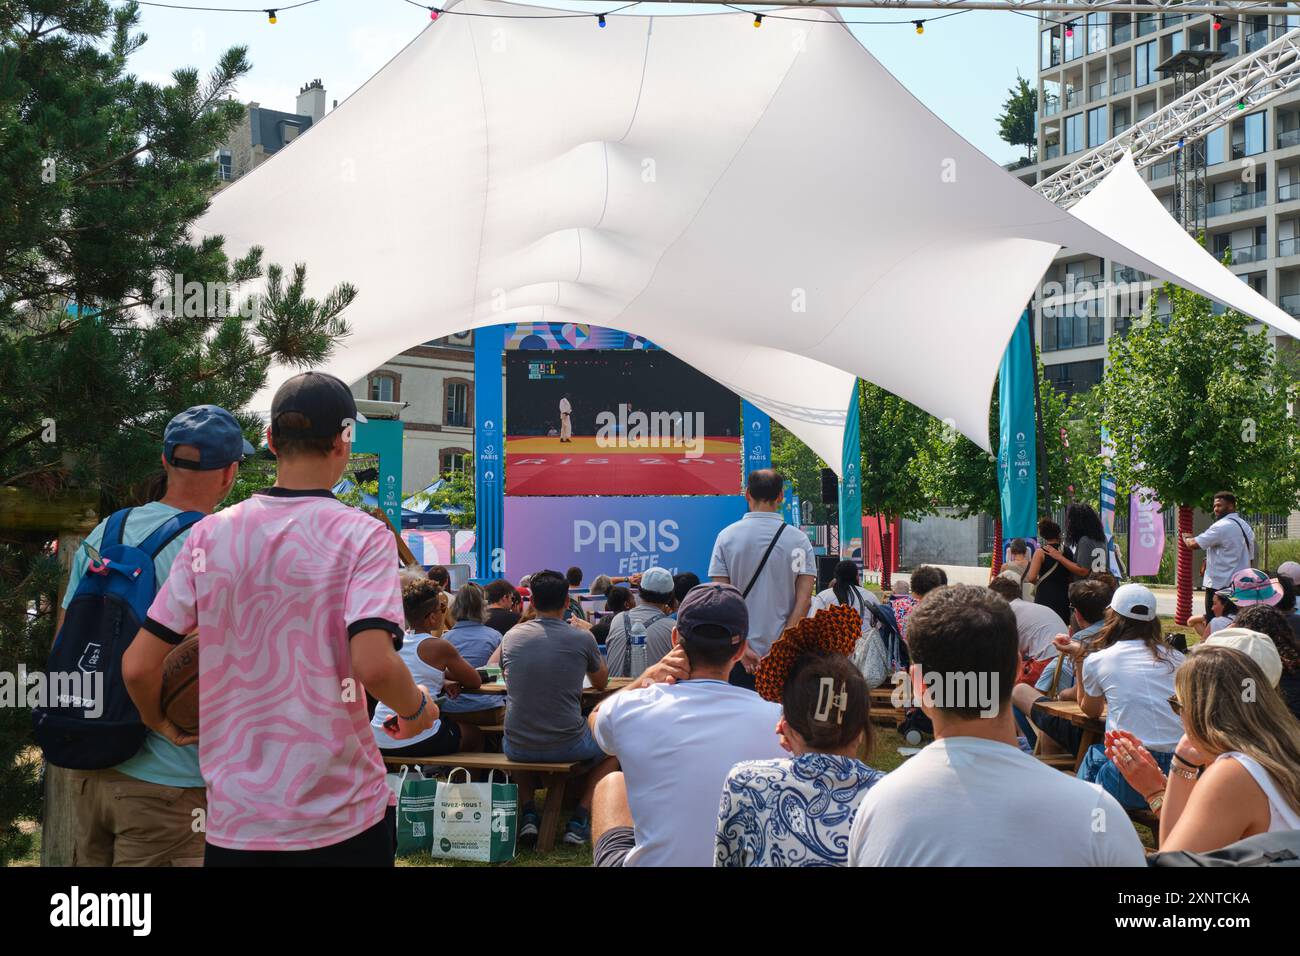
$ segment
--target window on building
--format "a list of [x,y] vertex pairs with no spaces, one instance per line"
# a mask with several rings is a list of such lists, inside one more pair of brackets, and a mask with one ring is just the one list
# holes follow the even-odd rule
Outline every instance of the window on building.
[[1207,165],[1215,165],[1225,161],[1225,150],[1226,140],[1224,127],[1220,126],[1207,134],[1205,141]]
[[1069,395],[1085,392],[1100,382],[1102,375],[1104,360],[1096,360],[1044,365],[1044,377],[1064,394]]
[[1065,118],[1064,124],[1065,140],[1065,153],[1069,154],[1079,151],[1083,148],[1083,118],[1082,114],[1075,114]]
[[1076,21],[1071,21],[1065,31],[1064,44],[1064,59],[1068,61],[1076,59],[1083,55],[1085,48],[1085,35],[1081,24]]
[[471,454],[467,450],[459,448],[445,449],[440,453],[440,474],[463,473],[471,470],[472,466]]
[[1108,36],[1109,26],[1107,13],[1089,13],[1087,17],[1087,48],[1089,53],[1099,52],[1106,49],[1108,45]]
[[1134,51],[1134,86],[1138,87],[1152,83],[1158,78],[1155,69],[1158,63],[1157,42],[1151,41],[1135,46]]
[[1265,111],[1245,116],[1244,123],[1244,134],[1245,155],[1249,156],[1264,152],[1266,148],[1265,136],[1266,116]]
[[1061,38],[1057,27],[1041,32],[1041,69],[1048,69],[1061,63]]
[[445,383],[444,425],[455,427],[468,427],[470,411],[469,404],[469,383],[449,381]]
[[1087,118],[1087,144],[1089,148],[1100,146],[1109,138],[1107,134],[1107,107],[1100,107],[1088,111]]
[[395,376],[387,373],[377,373],[370,376],[368,389],[369,399],[377,401],[398,401],[397,380]]

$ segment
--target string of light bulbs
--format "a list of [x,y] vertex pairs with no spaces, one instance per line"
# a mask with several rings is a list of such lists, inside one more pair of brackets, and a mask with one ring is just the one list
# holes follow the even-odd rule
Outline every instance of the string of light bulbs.
[[[534,14],[513,14],[491,13],[444,8],[421,3],[416,0],[402,0],[407,4],[428,11],[430,20],[436,21],[442,16],[465,16],[498,19],[560,19],[595,18],[598,28],[606,28],[609,18],[641,4],[645,0],[636,0],[603,12],[593,13],[573,12]],[[159,2],[159,0],[136,0],[142,6],[185,11],[264,14],[269,25],[277,24],[279,13],[317,3],[321,0],[306,0],[273,8],[213,6]],[[912,25],[918,35],[923,35],[925,24],[970,12],[970,10],[957,10],[929,17],[909,20],[843,20],[844,25],[862,25],[883,26]],[[759,29],[765,19],[805,22],[825,22],[814,18],[777,13],[761,13],[723,2],[719,5],[754,17],[753,26]]]

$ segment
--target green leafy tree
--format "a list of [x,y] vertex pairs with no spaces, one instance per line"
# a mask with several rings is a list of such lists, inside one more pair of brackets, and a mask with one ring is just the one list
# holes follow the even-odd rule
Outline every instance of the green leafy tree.
[[1092,414],[1107,427],[1116,450],[1111,467],[1121,491],[1142,486],[1151,488],[1161,502],[1178,505],[1178,623],[1183,624],[1191,610],[1192,559],[1180,538],[1191,532],[1193,507],[1208,507],[1215,490],[1235,489],[1243,510],[1294,510],[1300,487],[1294,456],[1300,429],[1291,410],[1295,381],[1294,369],[1269,343],[1265,330],[1251,331],[1252,319],[1231,310],[1215,315],[1209,299],[1170,285],[1164,286],[1173,313],[1167,326],[1151,319],[1152,306],[1127,335],[1111,338],[1107,367]]
[[786,479],[791,481],[795,491],[802,502],[812,502],[813,523],[824,523],[828,517],[828,509],[821,501],[821,485],[820,470],[827,465],[800,440],[774,420],[771,424],[771,447],[773,467]]
[[1008,89],[1008,97],[1003,106],[1003,112],[998,118],[1000,138],[1009,144],[1015,146],[1023,146],[1026,150],[1025,163],[1033,162],[1033,151],[1036,144],[1036,136],[1034,116],[1036,111],[1036,93],[1027,80],[1018,74],[1016,85]]
[[[916,461],[916,474],[922,490],[933,506],[952,508],[960,518],[991,515],[995,523],[994,565],[1000,563],[1001,507],[997,463],[1000,435],[999,422],[1000,406],[996,382],[991,397],[988,435],[993,452],[988,453],[943,421],[931,418]],[[1040,362],[1038,375],[1039,403],[1046,461],[1039,464],[1046,470],[1047,501],[1039,501],[1039,513],[1052,512],[1074,497],[1078,488],[1076,483],[1080,473],[1074,452],[1076,438],[1071,437],[1071,410],[1064,397],[1046,378]],[[1044,481],[1040,476],[1038,484],[1041,498]]]
[[[216,179],[212,156],[243,113],[230,95],[249,67],[243,47],[226,51],[206,76],[191,68],[177,69],[166,86],[142,81],[129,71],[128,59],[146,40],[136,32],[138,7],[95,0],[11,0],[0,4],[0,282],[0,493],[48,503],[89,496],[99,514],[146,499],[157,475],[163,427],[172,415],[188,406],[209,402],[240,410],[264,384],[272,360],[302,367],[321,362],[349,330],[341,314],[357,293],[342,284],[319,302],[306,295],[306,266],[263,266],[260,248],[232,261],[218,236],[192,240],[189,227],[207,208]],[[43,667],[53,634],[58,573],[51,555],[54,531],[0,525],[0,666]],[[0,721],[0,862],[26,852],[30,842],[16,825],[39,801],[27,710],[4,707]],[[265,293],[255,299],[248,288],[265,276]],[[249,439],[257,439],[258,423],[242,418]]]
[[451,523],[454,528],[471,528],[475,526],[475,504],[474,475],[467,470],[449,472],[443,475],[444,482],[436,491],[417,493],[414,497],[418,500],[426,501],[436,509],[448,511]]
[[924,492],[916,476],[916,460],[924,444],[932,416],[887,390],[864,381],[860,383],[859,399],[862,463],[860,472],[862,507],[865,514],[874,516],[882,545],[882,587],[889,588],[892,571],[892,522],[904,519],[914,520],[934,510],[931,500]]

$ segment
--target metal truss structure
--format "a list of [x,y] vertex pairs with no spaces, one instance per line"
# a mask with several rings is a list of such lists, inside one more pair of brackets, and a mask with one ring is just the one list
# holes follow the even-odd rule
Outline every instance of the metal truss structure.
[[1241,58],[1205,82],[1040,182],[1035,189],[1065,209],[1086,195],[1118,160],[1130,153],[1139,170],[1164,160],[1192,143],[1199,143],[1207,134],[1246,110],[1254,109],[1283,94],[1300,87],[1300,28],[1289,32],[1250,55]]

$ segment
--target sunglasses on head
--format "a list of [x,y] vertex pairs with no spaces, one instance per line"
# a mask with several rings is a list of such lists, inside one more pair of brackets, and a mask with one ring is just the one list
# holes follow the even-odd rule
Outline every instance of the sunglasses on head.
[[1172,694],[1168,699],[1168,702],[1173,712],[1177,716],[1181,716],[1182,709],[1182,705],[1177,696]]

